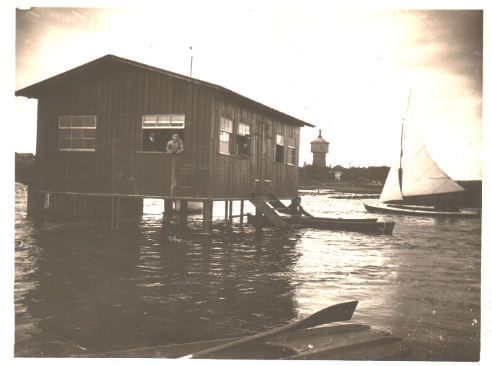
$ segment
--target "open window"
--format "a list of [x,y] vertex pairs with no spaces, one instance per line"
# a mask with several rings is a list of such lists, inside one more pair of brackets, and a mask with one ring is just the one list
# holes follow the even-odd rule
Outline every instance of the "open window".
[[172,139],[173,134],[178,134],[179,138],[183,140],[183,133],[185,125],[185,114],[165,114],[163,115],[144,115],[142,118],[142,151],[153,152],[165,152],[167,143]]
[[96,116],[59,116],[59,150],[64,151],[95,151],[96,127]]
[[285,142],[285,138],[283,135],[277,134],[276,137],[275,159],[276,164],[277,163],[284,163],[284,156]]
[[237,156],[243,158],[251,158],[251,148],[250,129],[250,125],[245,123],[239,122],[238,125],[238,129],[236,138],[237,150]]

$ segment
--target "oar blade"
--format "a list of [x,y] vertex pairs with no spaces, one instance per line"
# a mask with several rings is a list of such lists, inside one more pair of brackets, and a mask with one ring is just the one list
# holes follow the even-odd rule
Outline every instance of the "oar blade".
[[322,310],[315,313],[299,322],[294,329],[308,328],[320,325],[334,322],[345,321],[350,320],[358,304],[358,301],[352,301],[350,302],[337,304],[326,308]]
[[329,323],[350,320],[359,301],[352,301],[350,302],[337,304],[326,308],[319,311],[306,318],[291,324],[286,325],[282,327],[254,335],[246,337],[210,348],[199,351],[193,354],[181,357],[183,359],[198,358],[210,356],[219,351],[229,348],[247,344],[248,343],[262,341],[274,335],[277,335],[284,332],[307,328]]

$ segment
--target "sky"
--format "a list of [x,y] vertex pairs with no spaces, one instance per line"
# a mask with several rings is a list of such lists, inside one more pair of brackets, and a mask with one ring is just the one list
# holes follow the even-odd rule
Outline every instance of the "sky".
[[[291,2],[266,1],[266,2],[201,1],[164,2],[160,6],[135,7],[136,2],[118,1],[119,7],[57,7],[46,1],[21,6],[15,16],[15,91],[103,56],[111,54],[189,76],[192,56],[192,77],[219,85],[316,126],[302,128],[299,165],[311,164],[310,142],[322,131],[323,138],[331,143],[326,165],[359,166],[391,166],[397,157],[402,123],[406,117],[410,90],[410,109],[417,128],[433,157],[452,178],[459,180],[482,179],[483,35],[483,12],[479,10],[434,10],[331,8],[320,1]],[[16,152],[35,152],[36,101],[18,97],[14,99],[17,137],[12,142]],[[98,1],[91,6],[104,6],[115,2]]]

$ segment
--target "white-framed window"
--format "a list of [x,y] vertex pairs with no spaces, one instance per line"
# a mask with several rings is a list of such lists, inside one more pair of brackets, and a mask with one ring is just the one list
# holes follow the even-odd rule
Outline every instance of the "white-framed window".
[[275,159],[276,164],[277,163],[284,163],[284,153],[285,143],[285,139],[284,135],[277,134],[276,137]]
[[295,165],[296,152],[295,143],[296,142],[294,138],[288,138],[287,141],[287,164],[290,165]]
[[142,119],[142,128],[147,129],[183,129],[185,126],[185,114],[164,114],[162,115],[144,115]]
[[64,151],[95,151],[96,127],[96,116],[92,115],[87,116],[59,116],[59,150]]
[[172,139],[173,134],[178,134],[179,138],[183,140],[183,131],[185,127],[185,114],[161,114],[159,115],[142,115],[142,151],[165,152],[167,143]]
[[231,139],[233,131],[233,121],[224,117],[221,117],[220,124],[219,150],[220,153],[229,154],[231,154]]
[[242,122],[239,122],[238,125],[238,135],[245,136],[250,135],[250,125]]

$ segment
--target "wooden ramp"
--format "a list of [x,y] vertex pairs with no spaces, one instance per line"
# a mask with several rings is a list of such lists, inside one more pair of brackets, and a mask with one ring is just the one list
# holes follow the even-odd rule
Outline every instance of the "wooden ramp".
[[266,202],[271,205],[274,209],[283,209],[287,208],[273,193],[269,193],[267,197],[267,198]]
[[[273,205],[269,204],[264,198],[257,196],[253,196],[250,201],[265,217],[267,219],[275,226],[283,229],[292,230],[292,226],[288,223],[278,214]],[[278,199],[276,200],[285,207]]]

